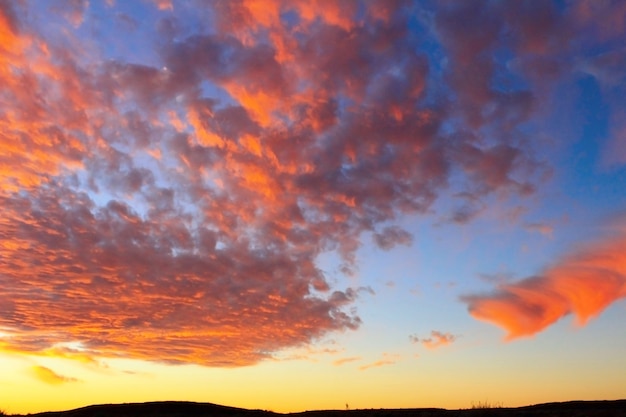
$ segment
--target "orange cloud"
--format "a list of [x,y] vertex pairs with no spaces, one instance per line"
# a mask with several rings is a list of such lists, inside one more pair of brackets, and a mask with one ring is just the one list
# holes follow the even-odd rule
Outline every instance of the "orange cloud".
[[357,361],[363,359],[360,357],[348,357],[344,358],[341,358],[334,361],[333,360],[333,365],[338,366],[344,365],[345,364],[351,362]]
[[623,221],[616,225],[614,235],[584,246],[563,258],[539,276],[528,278],[515,283],[506,283],[499,286],[495,293],[487,295],[478,295],[463,297],[468,306],[471,315],[480,320],[490,322],[504,329],[507,333],[507,340],[536,334],[571,312],[575,315],[579,324],[583,325],[590,319],[598,315],[610,305],[626,296],[626,256],[624,250],[626,243],[626,229]]
[[302,18],[308,21],[312,21],[318,17],[330,25],[337,26],[348,32],[356,23],[353,18],[358,6],[358,2],[354,0],[347,0],[341,3],[330,0],[313,0],[309,2],[298,2],[293,4]]
[[396,363],[400,357],[399,355],[395,354],[384,353],[382,358],[374,362],[363,365],[359,367],[359,370],[363,371],[368,369],[391,365]]
[[428,338],[420,338],[415,335],[408,336],[412,343],[421,343],[425,347],[429,349],[436,349],[445,346],[449,345],[454,342],[458,337],[450,333],[444,333],[439,331],[433,330]]
[[[337,270],[349,275],[358,268],[356,254],[366,235],[384,250],[412,243],[411,235],[394,224],[399,217],[433,212],[433,203],[452,188],[472,203],[491,193],[528,195],[541,166],[533,159],[533,145],[517,139],[535,107],[533,88],[494,92],[495,64],[485,58],[496,46],[513,50],[549,51],[550,44],[532,30],[549,36],[556,29],[549,23],[517,22],[498,8],[480,13],[461,4],[447,3],[433,14],[434,33],[450,63],[445,69],[417,48],[411,32],[415,6],[409,1],[362,6],[359,2],[224,1],[208,2],[191,13],[215,22],[213,30],[196,34],[176,26],[185,4],[157,0],[137,6],[160,9],[156,33],[136,33],[143,25],[116,25],[116,36],[140,39],[157,36],[141,53],[128,56],[105,41],[107,16],[120,15],[113,9],[99,19],[83,19],[95,12],[89,2],[78,1],[68,10],[40,9],[37,1],[18,5],[0,1],[0,214],[0,327],[12,328],[12,335],[2,338],[3,349],[88,359],[109,356],[217,366],[243,366],[266,359],[282,349],[306,345],[326,334],[357,329],[361,321],[353,306],[361,290],[335,286],[336,278],[318,268],[316,261],[323,252],[335,251],[341,259]],[[595,306],[575,291],[588,285],[583,277],[565,292],[581,316],[593,315]],[[474,302],[472,312],[488,318],[503,302],[496,296],[491,304]],[[532,284],[507,289],[509,298],[532,296]],[[82,28],[79,35],[69,26],[61,33],[50,33],[69,19]],[[42,12],[51,24],[45,28],[32,24]],[[522,64],[522,74],[535,74],[539,67]],[[58,348],[79,341],[84,351]],[[466,20],[480,31],[467,37]],[[461,221],[477,211],[470,207],[458,216]],[[563,308],[558,306],[542,322],[551,321]],[[102,34],[101,38],[83,39],[85,33]],[[601,294],[615,292],[609,285]]]
[[78,380],[74,378],[66,377],[58,374],[52,370],[46,367],[37,365],[32,367],[34,374],[38,379],[48,384],[53,385],[58,385],[73,382],[77,382]]

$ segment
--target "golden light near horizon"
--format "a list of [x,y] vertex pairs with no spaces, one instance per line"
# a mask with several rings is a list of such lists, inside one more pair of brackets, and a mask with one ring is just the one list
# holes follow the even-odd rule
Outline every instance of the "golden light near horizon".
[[340,0],[128,1],[61,1],[0,1],[0,408],[13,414],[60,410],[97,403],[185,400],[283,412],[323,409],[432,407],[464,408],[480,400],[511,406],[553,401],[624,398],[626,263],[626,166],[626,68],[626,4],[618,1],[525,2]]

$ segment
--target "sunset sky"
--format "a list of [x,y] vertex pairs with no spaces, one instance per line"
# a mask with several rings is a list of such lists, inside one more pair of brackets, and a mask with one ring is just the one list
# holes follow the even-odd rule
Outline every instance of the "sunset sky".
[[98,403],[186,400],[284,412],[319,409],[422,407],[464,408],[478,402],[515,406],[554,401],[626,398],[626,1],[614,0],[459,1],[343,0],[0,0],[0,409],[10,413],[62,410]]

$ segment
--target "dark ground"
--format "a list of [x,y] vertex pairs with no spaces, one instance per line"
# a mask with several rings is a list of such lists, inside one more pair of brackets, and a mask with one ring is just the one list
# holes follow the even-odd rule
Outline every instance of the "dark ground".
[[613,401],[575,401],[559,403],[551,403],[515,408],[483,408],[456,410],[451,410],[431,408],[405,409],[376,409],[307,411],[299,413],[282,414],[259,410],[250,410],[205,403],[181,402],[159,402],[107,405],[95,405],[67,411],[30,414],[31,417],[458,417],[611,417],[626,417],[626,400],[617,400]]

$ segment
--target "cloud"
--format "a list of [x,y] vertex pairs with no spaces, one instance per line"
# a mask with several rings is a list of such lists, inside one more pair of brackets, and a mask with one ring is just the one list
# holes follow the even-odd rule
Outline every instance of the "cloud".
[[466,296],[461,299],[467,304],[470,314],[477,319],[493,323],[507,332],[506,340],[533,335],[542,331],[563,317],[571,313],[577,317],[578,324],[582,326],[590,319],[602,313],[607,307],[626,296],[626,260],[623,249],[626,244],[626,228],[623,219],[614,224],[614,233],[608,237],[582,246],[563,257],[541,274],[512,283],[503,283],[491,294]]
[[360,368],[358,369],[362,371],[367,370],[373,368],[385,366],[390,365],[392,365],[396,363],[396,361],[387,359],[382,359],[377,361],[358,367]]
[[52,370],[46,367],[37,365],[32,367],[35,376],[40,380],[48,384],[53,385],[59,385],[78,381],[77,379],[63,376],[58,374]]
[[374,362],[363,365],[358,368],[359,370],[364,371],[369,369],[374,368],[391,365],[395,364],[399,360],[400,356],[395,354],[384,353],[382,358]]
[[435,349],[452,344],[459,337],[449,333],[444,333],[439,331],[433,330],[428,338],[421,338],[416,335],[409,335],[410,342],[415,344],[420,343],[425,347],[429,349]]
[[351,362],[357,361],[363,359],[360,357],[344,357],[346,358],[341,358],[334,361],[333,360],[333,365],[338,366],[344,365],[345,364]]
[[[576,4],[573,8],[572,15],[578,26],[602,40],[605,41],[613,40],[621,37],[626,29],[626,25],[625,21],[626,15],[626,5],[618,1],[611,1],[598,3],[589,0],[585,0]],[[597,19],[602,19],[606,24],[599,24]]]
[[70,23],[76,28],[80,27],[83,23],[85,18],[85,12],[88,5],[88,0],[61,0],[63,1],[58,3],[53,6],[54,12],[58,13],[66,19]]
[[[106,40],[105,22],[121,19],[114,1],[100,17],[88,1],[69,1],[63,10],[43,8],[37,3],[0,2],[0,243],[0,325],[15,332],[2,340],[5,349],[41,354],[60,343],[80,342],[89,357],[107,356],[215,366],[243,366],[274,357],[275,352],[312,343],[329,333],[357,330],[361,322],[353,303],[368,289],[340,288],[337,277],[319,269],[316,260],[325,252],[336,252],[346,275],[358,270],[356,253],[366,235],[385,251],[414,238],[394,224],[403,216],[431,215],[437,200],[460,194],[473,205],[444,218],[464,223],[479,214],[482,200],[493,194],[527,197],[545,169],[534,153],[533,141],[524,132],[538,103],[534,74],[550,65],[563,37],[555,18],[565,19],[565,26],[594,24],[581,10],[577,20],[540,4],[545,20],[518,20],[498,6],[473,7],[449,3],[419,13],[415,2],[347,2],[340,7],[322,1],[305,3],[277,0],[260,3],[252,1],[210,2],[201,7],[164,1],[142,2],[130,22],[155,13],[161,19],[156,25],[110,25],[122,39],[149,39],[130,55]],[[430,55],[412,31],[418,23],[424,27],[424,42],[440,45],[448,65]],[[519,54],[516,67],[489,58],[491,52],[510,48]],[[180,22],[190,16],[216,23],[201,34]],[[514,89],[497,89],[498,81],[503,76],[523,78]],[[55,31],[69,20],[82,29]],[[416,23],[411,16],[432,16]]]
[[374,234],[374,241],[381,249],[386,250],[390,250],[395,246],[399,244],[405,245],[409,246],[412,242],[412,235],[406,231],[401,229],[398,227],[385,227],[382,232]]
[[174,6],[173,5],[172,0],[155,0],[155,3],[158,9],[161,10],[173,10]]

